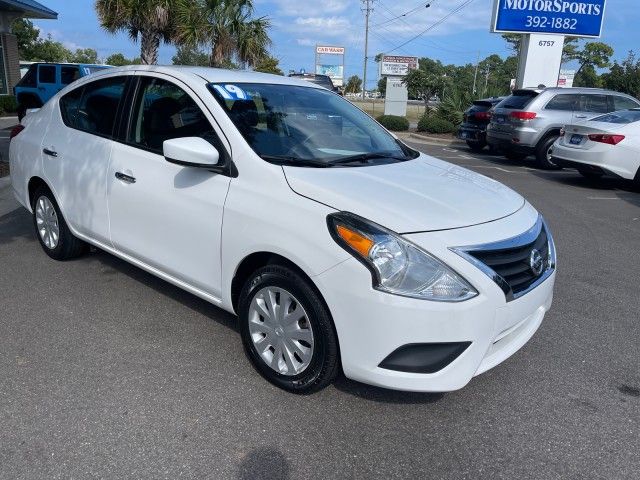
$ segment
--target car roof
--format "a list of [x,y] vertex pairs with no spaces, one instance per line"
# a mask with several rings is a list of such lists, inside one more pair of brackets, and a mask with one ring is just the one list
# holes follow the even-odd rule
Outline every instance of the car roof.
[[257,83],[302,86],[313,88],[323,88],[307,81],[285,76],[242,70],[232,70],[207,67],[183,66],[145,65],[132,65],[128,66],[111,68],[103,72],[91,76],[96,79],[95,75],[113,74],[120,72],[124,73],[135,71],[154,73],[162,73],[175,76],[185,80],[193,80],[204,81],[208,83]]

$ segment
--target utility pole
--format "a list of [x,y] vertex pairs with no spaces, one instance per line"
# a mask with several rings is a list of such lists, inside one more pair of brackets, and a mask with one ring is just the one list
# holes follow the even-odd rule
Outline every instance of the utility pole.
[[477,83],[477,79],[479,66],[480,56],[480,52],[478,52],[478,56],[476,65],[475,70],[473,88],[473,95],[475,96],[477,92],[477,87],[476,89]]
[[367,81],[368,48],[369,22],[371,12],[373,11],[372,5],[374,0],[362,0],[364,6],[363,10],[365,14],[365,42],[363,82],[362,98],[364,101],[365,96]]

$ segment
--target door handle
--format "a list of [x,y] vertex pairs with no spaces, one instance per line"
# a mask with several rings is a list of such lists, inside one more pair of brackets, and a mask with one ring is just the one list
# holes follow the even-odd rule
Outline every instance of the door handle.
[[576,115],[576,118],[587,118],[587,115]]
[[125,174],[121,172],[116,172],[115,175],[116,178],[126,183],[130,183],[131,184],[136,183],[136,178]]
[[55,151],[48,149],[49,148],[44,148],[43,151],[44,154],[53,157],[58,157],[58,153]]

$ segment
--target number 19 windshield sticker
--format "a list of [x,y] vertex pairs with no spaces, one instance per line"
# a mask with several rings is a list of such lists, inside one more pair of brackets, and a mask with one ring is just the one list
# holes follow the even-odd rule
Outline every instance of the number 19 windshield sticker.
[[229,84],[221,85],[217,84],[212,87],[226,100],[245,100],[250,99],[250,95],[245,92],[245,91],[236,85]]

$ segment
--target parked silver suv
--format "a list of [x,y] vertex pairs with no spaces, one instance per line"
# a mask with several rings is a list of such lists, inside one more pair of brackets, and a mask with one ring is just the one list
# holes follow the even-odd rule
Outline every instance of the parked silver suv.
[[528,89],[516,90],[496,106],[487,130],[487,143],[493,148],[503,152],[509,159],[521,160],[530,155],[535,155],[538,166],[542,168],[556,168],[551,159],[550,151],[562,128],[567,124],[576,123],[601,114],[619,110],[640,107],[640,101],[628,95],[603,89],[579,88],[547,88],[545,89]]

